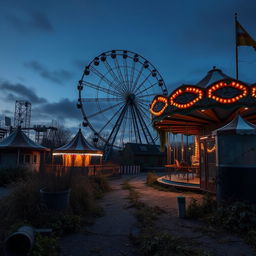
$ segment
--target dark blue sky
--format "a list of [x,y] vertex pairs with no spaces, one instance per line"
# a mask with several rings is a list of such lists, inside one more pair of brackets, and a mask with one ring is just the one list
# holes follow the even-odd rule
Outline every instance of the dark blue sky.
[[[238,13],[240,22],[256,40],[256,0],[250,0],[217,1],[210,0],[171,1],[163,0],[154,1],[146,0],[93,0],[47,1],[35,0],[26,1],[0,0],[0,67],[1,109],[0,114],[13,116],[15,99],[29,99],[32,103],[32,115],[33,121],[47,122],[53,119],[59,119],[68,127],[77,126],[81,118],[80,112],[76,111],[75,104],[77,97],[76,85],[82,74],[83,66],[101,52],[114,49],[127,49],[138,53],[151,61],[162,75],[169,89],[169,93],[178,85],[185,83],[195,83],[199,80],[215,65],[221,68],[227,75],[234,76],[235,67],[234,62],[234,12]],[[256,54],[252,47],[240,47],[240,79],[250,83],[255,82]]]

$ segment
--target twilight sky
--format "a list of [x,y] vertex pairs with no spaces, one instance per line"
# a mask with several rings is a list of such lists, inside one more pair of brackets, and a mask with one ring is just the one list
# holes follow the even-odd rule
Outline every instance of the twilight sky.
[[[26,99],[32,102],[32,123],[46,123],[55,118],[68,127],[77,127],[82,118],[80,111],[76,110],[77,92],[76,85],[82,74],[84,66],[96,56],[102,52],[114,49],[127,49],[138,53],[151,61],[162,75],[168,87],[169,93],[177,86],[183,83],[196,83],[215,65],[220,68],[228,75],[234,76],[235,65],[234,46],[234,13],[237,12],[239,21],[256,40],[256,0],[250,0],[160,0],[156,1],[146,0],[46,0],[0,0],[0,86],[1,90],[0,99],[0,114],[13,117],[15,99]],[[240,79],[250,83],[255,82],[256,54],[252,47],[240,47],[239,51],[240,59]]]

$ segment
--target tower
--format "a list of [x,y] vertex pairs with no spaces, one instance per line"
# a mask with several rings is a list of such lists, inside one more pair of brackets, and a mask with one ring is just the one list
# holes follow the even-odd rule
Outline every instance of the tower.
[[[16,127],[20,126],[23,128],[28,128],[30,127],[31,115],[31,104],[29,101],[17,100],[16,101],[15,106],[14,123],[14,127]],[[29,135],[29,130],[26,130],[26,134]]]

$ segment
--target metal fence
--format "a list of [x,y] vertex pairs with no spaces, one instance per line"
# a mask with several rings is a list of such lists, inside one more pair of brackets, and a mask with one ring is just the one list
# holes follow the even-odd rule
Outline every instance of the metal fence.
[[60,176],[66,173],[71,173],[88,176],[96,176],[100,175],[105,176],[112,176],[119,175],[119,165],[91,165],[84,167],[77,167],[71,166],[73,167],[68,166],[58,165],[42,165],[40,169],[41,172],[51,173],[55,173],[56,175]]
[[123,175],[138,175],[140,172],[140,165],[121,165],[119,169],[119,173]]

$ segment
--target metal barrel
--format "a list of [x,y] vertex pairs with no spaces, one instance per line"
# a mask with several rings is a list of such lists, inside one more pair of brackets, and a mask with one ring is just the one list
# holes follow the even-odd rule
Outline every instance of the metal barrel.
[[6,256],[27,256],[30,252],[33,246],[35,237],[35,232],[33,228],[29,226],[22,226],[14,233],[7,237],[4,243],[4,252]]
[[177,198],[178,206],[178,210],[179,218],[185,218],[186,216],[186,204],[185,197],[181,196],[178,196]]

